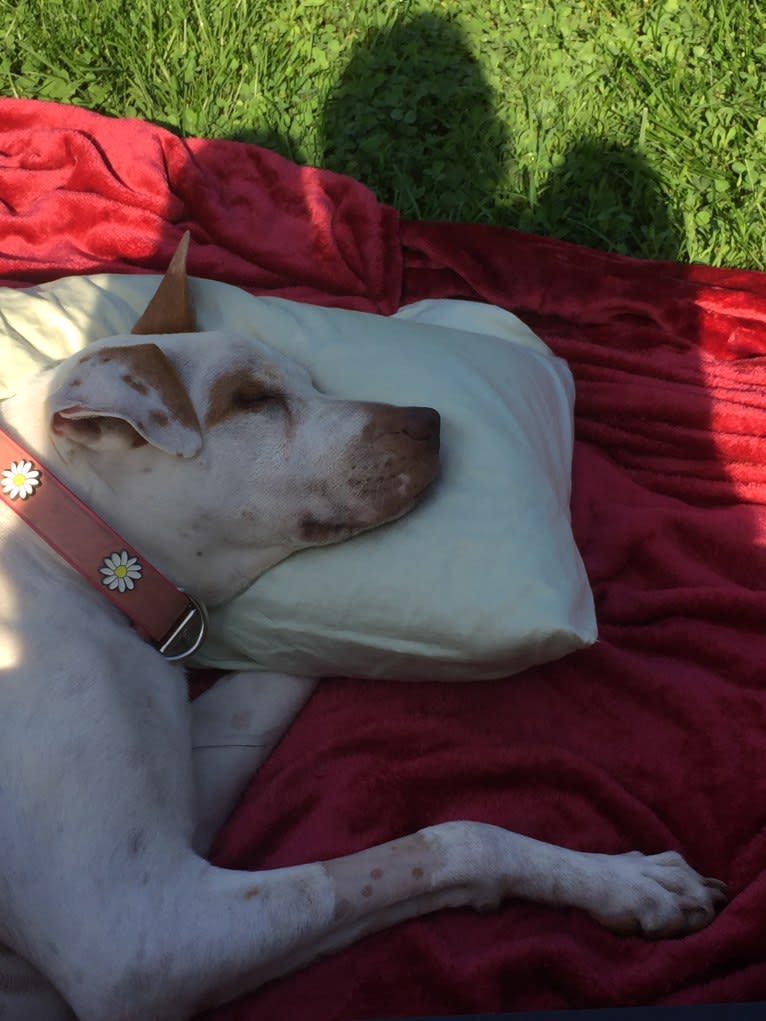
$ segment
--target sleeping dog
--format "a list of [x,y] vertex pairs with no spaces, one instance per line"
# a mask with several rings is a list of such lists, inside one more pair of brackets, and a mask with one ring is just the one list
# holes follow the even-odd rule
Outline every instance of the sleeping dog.
[[[270,567],[300,548],[339,541],[408,512],[438,472],[439,417],[434,410],[332,400],[316,392],[305,370],[266,346],[236,336],[196,332],[188,296],[185,240],[133,334],[102,341],[44,372],[0,407],[0,555],[0,942],[0,1016],[15,1021],[166,1021],[184,1019],[401,920],[451,906],[494,907],[507,896],[580,907],[614,931],[658,937],[688,933],[708,924],[725,897],[722,883],[697,875],[677,853],[606,855],[566,850],[480,822],[457,821],[430,827],[345,857],[255,873],[215,869],[203,854],[246,783],[311,693],[314,679],[232,673],[189,706],[183,669],[173,661],[200,641],[204,624],[201,606],[231,599]],[[243,746],[242,720],[252,721]]]

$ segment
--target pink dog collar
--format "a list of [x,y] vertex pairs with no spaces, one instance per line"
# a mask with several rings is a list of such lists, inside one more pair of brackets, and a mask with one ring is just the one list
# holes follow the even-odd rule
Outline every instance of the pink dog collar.
[[166,659],[174,661],[188,657],[201,646],[207,631],[207,615],[203,604],[177,588],[14,439],[0,427],[0,498],[79,574],[129,617],[142,637],[153,644]]

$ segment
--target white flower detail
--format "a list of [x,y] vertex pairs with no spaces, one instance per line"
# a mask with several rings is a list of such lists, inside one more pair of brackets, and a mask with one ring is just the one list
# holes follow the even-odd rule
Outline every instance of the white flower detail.
[[11,464],[10,468],[2,471],[2,490],[10,499],[14,500],[20,497],[25,500],[34,493],[41,480],[41,474],[31,461],[20,460]]
[[111,590],[117,590],[121,593],[134,588],[134,583],[142,577],[142,566],[136,557],[131,557],[124,550],[119,553],[115,552],[104,559],[100,572],[103,576],[101,581]]

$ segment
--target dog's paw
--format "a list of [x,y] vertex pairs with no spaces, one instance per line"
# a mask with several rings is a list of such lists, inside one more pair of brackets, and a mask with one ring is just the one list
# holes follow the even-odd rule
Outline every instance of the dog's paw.
[[641,935],[653,939],[676,937],[694,932],[708,925],[727,900],[726,885],[717,879],[703,877],[690,867],[678,853],[672,851],[652,856],[632,852],[608,858],[609,880],[603,903],[590,912],[594,918],[613,931],[625,935]]

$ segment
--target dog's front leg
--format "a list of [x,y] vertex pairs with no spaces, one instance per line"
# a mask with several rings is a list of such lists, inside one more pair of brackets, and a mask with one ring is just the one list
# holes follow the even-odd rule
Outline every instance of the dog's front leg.
[[241,672],[225,676],[192,704],[192,739],[196,808],[194,845],[199,854],[206,853],[215,835],[232,811],[246,785],[274,748],[312,693],[316,684],[316,680],[275,673]]
[[605,855],[568,850],[485,824],[461,821],[436,825],[402,838],[348,856],[319,863],[245,875],[217,869],[207,872],[202,899],[213,898],[203,917],[221,930],[207,932],[210,947],[232,944],[232,931],[247,917],[255,928],[252,964],[238,975],[221,960],[212,971],[222,983],[201,1000],[207,1005],[231,997],[345,947],[364,935],[434,910],[466,906],[484,910],[496,907],[503,898],[521,898],[557,906],[579,907],[617,931],[656,937],[689,933],[710,922],[725,898],[722,884],[699,876],[675,853],[647,857],[641,854]]
[[71,951],[70,961],[51,960],[51,968],[61,967],[62,987],[82,1021],[180,1021],[340,949],[371,932],[441,908],[469,906],[480,910],[495,907],[504,897],[518,897],[555,905],[579,907],[616,929],[660,936],[688,933],[710,922],[723,898],[721,884],[701,878],[676,855],[632,855],[610,856],[566,850],[482,823],[456,822],[433,826],[397,840],[333,860],[251,873],[215,868],[165,839],[145,850],[138,865],[141,883],[126,883],[124,874],[107,885],[102,874],[83,876],[88,902],[102,906]]
[[306,960],[337,950],[367,933],[442,908],[468,906],[481,911],[497,908],[506,898],[524,899],[556,907],[582,908],[598,922],[621,934],[663,938],[688,934],[709,923],[726,900],[724,883],[698,875],[676,851],[650,856],[637,852],[614,855],[574,851],[487,824],[458,821],[433,826],[404,838],[323,864],[335,894],[334,925],[315,940]]

